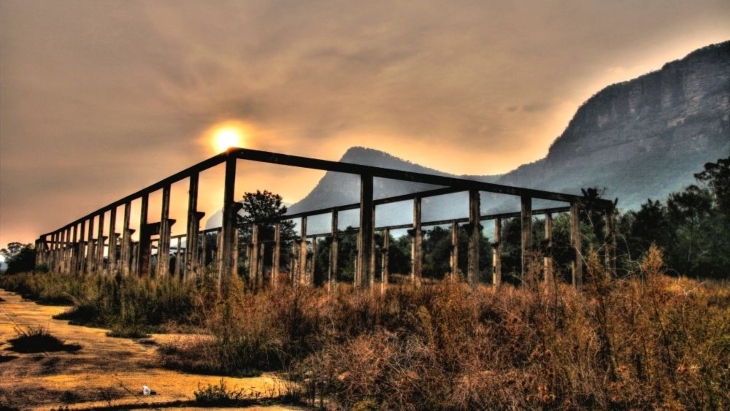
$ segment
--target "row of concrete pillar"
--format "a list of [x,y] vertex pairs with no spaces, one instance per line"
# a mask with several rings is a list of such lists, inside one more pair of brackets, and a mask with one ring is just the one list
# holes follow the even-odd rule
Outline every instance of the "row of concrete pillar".
[[[211,159],[54,232],[41,236],[36,243],[38,264],[46,264],[50,269],[63,272],[115,275],[156,275],[159,279],[175,274],[186,279],[192,279],[203,270],[204,258],[199,251],[205,249],[207,241],[201,241],[200,222],[204,214],[197,209],[199,173],[216,164],[225,163],[225,171],[222,227],[218,230],[216,262],[220,290],[227,293],[230,278],[237,274],[239,252],[237,214],[241,206],[234,198],[237,159],[247,156],[255,160],[325,169],[352,171],[360,174],[360,218],[357,233],[357,252],[354,281],[356,287],[370,288],[375,286],[376,273],[374,177],[376,173],[422,181],[445,178],[376,168],[291,157],[270,153],[237,149]],[[526,271],[534,257],[532,241],[532,193],[558,199],[567,198],[570,204],[571,240],[576,255],[572,268],[573,285],[579,286],[582,281],[582,256],[578,197],[507,187],[495,186],[495,192],[521,193],[521,209],[519,213],[522,229],[522,271]],[[475,285],[479,276],[479,241],[481,237],[480,190],[476,188],[465,190],[451,186],[450,192],[469,191],[468,219],[451,221],[452,243],[451,261],[453,278],[458,278],[458,237],[459,223],[463,223],[469,236],[466,281]],[[171,184],[185,178],[189,181],[186,235],[174,237],[177,242],[175,272],[170,274],[171,231],[175,221],[169,217]],[[421,201],[426,194],[417,193],[410,196],[413,200],[413,239],[411,280],[417,285],[421,282],[423,239]],[[299,241],[294,243],[295,262],[290,269],[293,282],[301,284],[312,284],[311,269],[307,270],[307,215],[323,214],[319,211],[301,216]],[[327,283],[334,284],[338,271],[338,209],[332,210],[330,261]],[[248,265],[253,278],[260,282],[262,248],[258,240],[258,227],[254,225]],[[496,220],[493,245],[494,283],[499,284],[501,280],[500,242],[501,238],[501,216],[491,216]],[[278,276],[282,242],[280,225],[276,224],[271,282],[275,287]],[[162,189],[161,214],[158,222],[148,222],[149,195]],[[137,228],[130,228],[132,201],[140,199],[140,222]],[[546,213],[546,241],[552,246],[552,214]],[[381,278],[387,284],[388,253],[386,244],[384,248]],[[153,236],[157,236],[157,261],[155,272],[151,272]],[[613,227],[612,208],[604,206],[606,213],[606,226],[612,237]],[[446,179],[465,186],[473,185],[490,189],[494,186],[460,180]],[[552,258],[547,254],[544,263],[549,277],[553,271]],[[123,207],[122,227],[117,227],[117,209]],[[612,261],[614,246],[609,243],[605,256]],[[132,236],[139,229],[139,241],[133,243]],[[383,238],[389,239],[388,227]],[[184,236],[185,246],[180,245]],[[109,219],[105,224],[107,212]]]

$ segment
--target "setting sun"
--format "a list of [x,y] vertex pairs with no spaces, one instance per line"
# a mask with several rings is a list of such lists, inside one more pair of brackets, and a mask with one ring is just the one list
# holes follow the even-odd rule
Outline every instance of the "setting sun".
[[216,124],[208,129],[204,136],[204,141],[211,146],[215,153],[223,152],[232,147],[241,148],[251,143],[248,140],[251,134],[249,128],[245,123],[235,120],[228,121]]
[[242,137],[240,131],[233,128],[222,128],[215,133],[215,145],[217,149],[221,152],[226,150],[232,147],[242,147]]

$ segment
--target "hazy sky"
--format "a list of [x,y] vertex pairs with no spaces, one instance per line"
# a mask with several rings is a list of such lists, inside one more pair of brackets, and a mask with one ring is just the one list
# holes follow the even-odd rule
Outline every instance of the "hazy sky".
[[[444,1],[260,1],[0,0],[0,247],[11,241],[32,242],[36,237],[215,154],[208,132],[222,121],[237,120],[248,127],[245,147],[336,160],[352,145],[376,148],[418,163],[457,174],[498,174],[543,157],[581,103],[609,84],[634,78],[703,46],[730,39],[730,2],[726,0],[604,0],[520,1],[516,0]],[[289,203],[299,199],[312,189],[321,174],[296,172],[274,175],[250,172],[256,176],[256,187],[281,193]]]

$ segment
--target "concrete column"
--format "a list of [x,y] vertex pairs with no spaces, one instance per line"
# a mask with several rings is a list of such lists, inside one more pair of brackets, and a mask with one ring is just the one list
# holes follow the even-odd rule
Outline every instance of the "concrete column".
[[418,287],[422,284],[422,263],[423,259],[422,252],[422,242],[423,236],[421,224],[422,210],[422,202],[420,197],[416,196],[413,200],[413,234],[411,258],[411,283]]
[[141,199],[140,222],[140,226],[137,274],[140,276],[145,276],[150,274],[151,244],[151,237],[148,227],[149,193],[145,193]]
[[117,273],[117,265],[116,252],[117,242],[116,223],[116,217],[117,207],[113,207],[110,211],[109,232],[108,259],[108,272],[110,276],[115,276]]
[[207,245],[208,241],[207,240],[208,235],[206,232],[202,232],[200,237],[202,242],[201,247],[201,253],[199,257],[200,258],[199,265],[201,267],[204,272],[207,266],[207,253],[208,255]]
[[317,238],[316,236],[311,239],[312,249],[311,257],[309,259],[310,263],[308,269],[308,283],[313,286],[315,282],[314,279],[316,264],[317,242]]
[[605,256],[606,272],[609,277],[616,275],[616,247],[615,224],[615,210],[612,208],[605,210]]
[[161,209],[160,226],[158,249],[158,258],[156,274],[159,279],[169,276],[170,251],[171,233],[171,226],[169,216],[171,189],[171,185],[165,185],[163,188]]
[[579,205],[576,201],[570,204],[570,224],[571,240],[575,254],[571,265],[572,271],[572,283],[575,288],[579,288],[582,287],[583,279],[583,260],[580,228]]
[[124,278],[130,275],[131,245],[131,231],[129,227],[131,218],[131,202],[124,203],[124,213],[122,227],[122,236],[120,257],[121,269],[121,274]]
[[309,284],[308,278],[307,253],[307,217],[302,217],[301,220],[300,230],[299,253],[299,259],[298,257],[299,267],[298,272],[300,284],[305,285]]
[[182,271],[183,260],[180,258],[184,258],[184,253],[181,253],[182,241],[182,237],[178,236],[176,240],[175,265],[175,273],[174,271],[175,278],[180,278]]
[[277,286],[280,269],[281,249],[281,223],[277,222],[274,227],[274,246],[272,258],[272,265],[271,280],[270,278],[272,288],[276,288]]
[[81,274],[85,273],[86,261],[86,243],[85,239],[86,229],[86,220],[81,220],[79,227],[79,235],[77,247],[78,247],[78,252],[76,264],[77,272]]
[[338,250],[339,238],[338,231],[338,210],[332,210],[331,232],[332,240],[330,251],[330,262],[328,270],[328,275],[329,291],[334,291],[337,282],[338,264]]
[[185,262],[184,280],[187,281],[193,278],[197,272],[198,266],[198,252],[199,224],[200,219],[197,209],[199,178],[199,173],[195,173],[190,176],[189,183],[187,224],[186,239]]
[[358,250],[356,277],[359,281],[354,285],[357,287],[368,287],[372,284],[371,271],[371,255],[373,251],[374,224],[373,183],[373,175],[361,175],[360,212],[360,228],[358,232],[358,241],[359,245]]
[[496,218],[494,222],[494,242],[492,243],[493,263],[493,275],[492,282],[494,286],[499,286],[501,283],[502,272],[501,259],[501,218]]
[[259,239],[259,225],[255,223],[252,226],[251,251],[249,257],[249,278],[251,279],[252,283],[259,287],[263,284],[262,283],[260,276],[259,264],[260,260]]
[[479,277],[479,264],[480,266],[479,244],[481,237],[480,212],[480,194],[478,190],[469,190],[469,236],[468,259],[468,263],[467,282],[472,285],[477,284]]
[[289,267],[290,271],[290,279],[291,283],[294,287],[298,286],[300,281],[299,268],[299,242],[293,239],[292,244],[291,255]]
[[219,289],[224,296],[228,295],[229,291],[231,278],[236,274],[236,264],[234,264],[234,253],[235,237],[237,236],[236,217],[241,205],[234,201],[237,157],[230,151],[226,160],[223,206],[223,215],[221,251],[220,254],[221,260],[219,272]]
[[459,228],[458,224],[455,220],[451,225],[451,242],[450,265],[451,271],[450,276],[451,281],[460,281],[459,262],[459,240],[458,232]]
[[533,257],[532,218],[532,198],[523,195],[521,198],[521,262],[522,260],[521,269],[522,280],[528,271]]
[[94,272],[95,268],[95,244],[93,240],[94,224],[94,219],[93,217],[89,219],[87,238],[87,251],[85,259],[86,259],[86,267],[85,272],[90,275]]
[[105,213],[103,212],[99,214],[98,229],[98,233],[96,253],[96,272],[100,275],[104,275],[104,257],[105,237],[103,233],[104,227]]
[[552,213],[547,213],[545,216],[545,232],[546,248],[544,258],[544,279],[547,284],[551,283],[555,280],[554,275],[553,242],[553,237],[552,230],[553,222]]
[[70,273],[74,274],[78,274],[78,258],[79,254],[78,241],[78,224],[74,224],[72,230],[71,249],[70,268],[69,266]]
[[385,292],[388,286],[389,280],[389,254],[390,238],[390,234],[389,229],[383,229],[383,238],[382,261],[381,288],[381,292]]

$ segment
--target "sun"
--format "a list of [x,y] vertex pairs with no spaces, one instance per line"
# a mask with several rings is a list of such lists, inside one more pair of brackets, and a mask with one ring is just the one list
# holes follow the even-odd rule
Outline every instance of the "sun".
[[215,146],[219,152],[223,152],[230,148],[234,147],[235,148],[242,147],[242,135],[241,131],[235,128],[229,126],[220,129],[215,132],[214,138],[214,142]]

